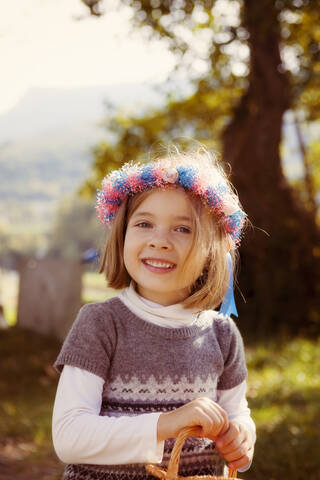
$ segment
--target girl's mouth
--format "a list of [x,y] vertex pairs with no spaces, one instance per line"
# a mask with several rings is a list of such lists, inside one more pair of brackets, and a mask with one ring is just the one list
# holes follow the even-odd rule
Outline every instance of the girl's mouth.
[[176,268],[176,264],[162,260],[150,259],[143,259],[142,262],[145,267],[150,271],[156,273],[166,273],[170,272]]

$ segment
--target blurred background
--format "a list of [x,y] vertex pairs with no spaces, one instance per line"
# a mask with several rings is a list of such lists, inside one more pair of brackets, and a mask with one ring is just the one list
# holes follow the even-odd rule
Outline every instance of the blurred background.
[[320,445],[320,208],[320,0],[211,0],[135,1],[127,0],[0,0],[0,54],[1,58],[0,107],[0,479],[57,480],[64,468],[52,451],[50,421],[58,377],[51,366],[81,304],[105,299],[117,293],[107,288],[103,277],[97,273],[105,232],[99,225],[94,211],[95,191],[105,173],[127,161],[145,158],[159,145],[178,138],[187,145],[192,137],[219,153],[251,222],[240,248],[241,263],[235,293],[239,316],[237,323],[245,339],[249,371],[248,398],[258,430],[255,459],[249,472],[240,476],[245,479],[320,479],[319,449]]

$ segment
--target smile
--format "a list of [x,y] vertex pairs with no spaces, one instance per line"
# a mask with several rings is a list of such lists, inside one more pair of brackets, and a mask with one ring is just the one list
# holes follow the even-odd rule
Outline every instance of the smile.
[[176,268],[176,264],[162,260],[150,259],[143,259],[142,262],[150,271],[153,271],[159,273],[164,273],[170,271],[171,271]]

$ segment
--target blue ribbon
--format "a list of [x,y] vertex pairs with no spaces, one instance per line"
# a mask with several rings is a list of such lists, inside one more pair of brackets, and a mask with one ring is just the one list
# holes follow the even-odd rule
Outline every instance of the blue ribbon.
[[95,260],[100,257],[100,255],[94,248],[90,248],[84,252],[81,259],[82,261],[82,263],[89,263]]
[[228,253],[227,256],[228,265],[229,273],[229,283],[227,291],[222,303],[220,309],[219,313],[230,316],[232,314],[238,317],[238,314],[236,306],[234,297],[233,280],[233,268],[232,259],[230,253]]

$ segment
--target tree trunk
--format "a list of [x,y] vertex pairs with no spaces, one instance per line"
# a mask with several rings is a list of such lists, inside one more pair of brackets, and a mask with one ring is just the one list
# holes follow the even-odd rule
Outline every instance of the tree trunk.
[[319,233],[311,215],[306,212],[295,198],[283,175],[279,152],[283,115],[290,105],[290,86],[287,76],[283,73],[279,49],[280,37],[278,19],[273,0],[244,0],[243,6],[244,24],[250,35],[250,72],[248,89],[237,107],[232,120],[224,132],[224,159],[231,164],[234,182],[239,192],[240,198],[253,226],[246,233],[241,249],[243,272],[240,277],[240,286],[247,303],[243,303],[239,297],[238,302],[240,314],[240,329],[248,327],[256,334],[265,335],[277,329],[288,328],[292,332],[319,331],[320,323],[319,293],[320,275],[320,258],[316,254],[319,243]]

